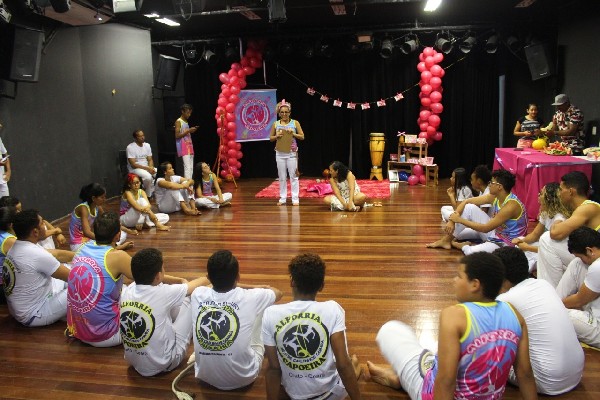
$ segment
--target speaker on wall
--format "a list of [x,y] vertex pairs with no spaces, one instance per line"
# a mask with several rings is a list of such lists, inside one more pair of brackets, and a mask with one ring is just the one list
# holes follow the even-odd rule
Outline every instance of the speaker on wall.
[[44,33],[40,31],[19,28],[15,28],[14,42],[11,66],[10,77],[11,80],[37,82],[38,78],[41,56],[41,52],[44,39]]
[[175,90],[179,69],[180,60],[176,58],[164,55],[159,55],[158,70],[156,77],[155,84],[156,89],[170,90]]
[[526,46],[524,49],[532,78],[532,80],[536,80],[551,76],[555,74],[555,69],[553,59],[548,44],[543,43]]

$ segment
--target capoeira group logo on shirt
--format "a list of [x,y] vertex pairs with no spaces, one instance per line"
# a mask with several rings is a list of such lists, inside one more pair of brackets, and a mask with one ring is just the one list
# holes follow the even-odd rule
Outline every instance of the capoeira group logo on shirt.
[[[76,258],[76,263],[70,271],[68,282],[68,301],[70,306],[78,313],[87,313],[95,307],[100,297],[104,290],[104,280],[102,274],[102,270],[94,258],[82,256]],[[101,279],[94,279],[95,276]]]
[[240,114],[243,125],[250,131],[259,131],[265,129],[269,122],[270,116],[269,108],[266,102],[259,98],[251,98],[242,104],[242,109]]
[[275,338],[278,352],[286,366],[294,370],[312,370],[321,366],[327,359],[326,355],[329,345],[329,333],[326,327],[321,321],[320,316],[309,312],[301,312],[289,316],[281,320],[276,326]]
[[7,296],[11,295],[15,285],[15,268],[13,263],[7,256],[4,261],[2,272],[3,283],[4,287],[5,295]]
[[202,348],[212,351],[222,351],[230,347],[234,342],[239,332],[239,319],[233,308],[228,305],[223,306],[207,305],[203,305],[200,309],[195,325],[195,332],[196,340]]
[[152,308],[142,303],[135,301],[125,301],[121,303],[120,320],[120,332],[122,340],[126,346],[137,349],[146,347],[154,332],[155,328],[155,319],[152,313]]

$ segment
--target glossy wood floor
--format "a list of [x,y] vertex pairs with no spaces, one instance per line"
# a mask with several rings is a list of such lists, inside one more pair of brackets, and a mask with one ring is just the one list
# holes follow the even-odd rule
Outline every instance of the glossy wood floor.
[[[134,239],[136,249],[152,246],[161,249],[165,256],[167,273],[192,278],[205,274],[206,260],[216,249],[231,249],[240,261],[242,281],[249,283],[267,283],[284,290],[284,302],[291,301],[287,265],[292,256],[305,252],[319,253],[327,263],[326,285],[319,299],[334,299],[346,309],[347,336],[350,353],[356,353],[363,366],[366,361],[383,362],[374,340],[379,327],[389,319],[399,319],[415,327],[425,346],[436,348],[438,315],[442,308],[454,303],[452,280],[460,252],[426,249],[425,244],[439,237],[441,230],[439,209],[446,201],[447,179],[438,187],[410,187],[405,184],[392,183],[391,198],[382,201],[383,207],[369,207],[358,213],[331,212],[317,199],[301,199],[301,207],[277,207],[275,199],[257,199],[253,196],[272,180],[240,180],[237,190],[232,184],[225,184],[225,190],[233,192],[233,206],[219,210],[205,211],[198,217],[171,215],[171,232],[145,231]],[[49,327],[28,329],[20,326],[9,316],[5,305],[0,307],[0,399],[172,399],[171,382],[183,366],[171,373],[152,378],[141,377],[124,362],[122,348],[98,349],[76,342],[67,342],[63,335],[66,323],[57,323]],[[264,376],[262,372],[255,385],[245,390],[226,393],[198,385],[190,374],[179,385],[199,399],[265,399]],[[583,381],[574,391],[560,398],[572,400],[600,398],[600,353],[586,349],[586,366]],[[364,399],[408,399],[406,393],[376,385],[363,375],[359,380]],[[509,387],[506,393],[508,399],[520,398],[517,388]],[[117,210],[116,200],[111,200],[107,208]],[[60,226],[66,228],[66,218]]]

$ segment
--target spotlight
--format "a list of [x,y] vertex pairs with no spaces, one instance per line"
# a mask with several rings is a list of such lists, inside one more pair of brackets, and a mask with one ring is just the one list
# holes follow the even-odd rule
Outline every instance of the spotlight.
[[522,47],[522,43],[521,42],[518,38],[514,36],[510,36],[507,40],[506,43],[511,52],[515,52],[519,51]]
[[94,14],[94,19],[98,21],[102,21],[103,19],[102,17],[98,12],[97,10],[95,16]]
[[210,64],[214,64],[217,62],[217,58],[216,54],[212,51],[208,49],[207,49],[205,50],[204,51],[202,57],[204,60]]
[[445,54],[451,53],[453,46],[452,42],[448,39],[444,37],[438,37],[435,43],[435,47],[440,51]]
[[197,53],[196,49],[190,49],[185,51],[186,58],[191,59],[197,58],[196,57]]
[[477,42],[476,38],[471,34],[470,34],[460,43],[459,44],[459,48],[461,52],[466,54],[470,52]]
[[413,52],[417,49],[418,44],[418,40],[416,35],[412,35],[407,37],[405,42],[400,46],[400,50],[401,50],[403,54],[409,54]]
[[485,49],[487,53],[491,54],[496,53],[498,46],[498,37],[495,33],[488,38],[488,39],[485,44]]
[[238,57],[238,50],[236,47],[229,45],[228,45],[225,51],[225,58],[230,61],[236,60]]
[[380,53],[381,58],[386,58],[386,59],[391,57],[393,52],[393,45],[391,41],[392,40],[385,38],[382,42]]

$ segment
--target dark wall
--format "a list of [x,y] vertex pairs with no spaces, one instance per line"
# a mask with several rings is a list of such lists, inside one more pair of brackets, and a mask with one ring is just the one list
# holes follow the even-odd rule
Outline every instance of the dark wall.
[[[0,98],[0,119],[4,127],[1,136],[10,154],[13,173],[9,187],[12,195],[17,196],[25,206],[38,208],[48,220],[68,214],[76,203],[80,187],[92,181],[106,184],[109,197],[120,193],[121,180],[118,170],[118,151],[132,141],[131,132],[137,126],[145,131],[147,141],[156,147],[156,127],[151,99],[152,64],[149,32],[115,24],[101,26],[60,29],[42,52],[39,83],[18,83],[16,99]],[[11,61],[3,59],[2,64]]]

